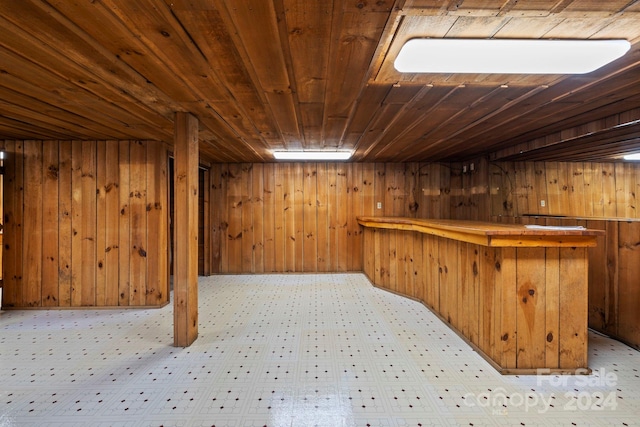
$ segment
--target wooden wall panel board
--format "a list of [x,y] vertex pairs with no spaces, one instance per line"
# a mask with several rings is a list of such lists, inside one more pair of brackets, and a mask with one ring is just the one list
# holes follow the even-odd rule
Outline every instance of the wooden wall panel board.
[[[587,349],[584,344],[587,339],[587,328],[585,322],[588,316],[587,310],[588,302],[587,290],[588,274],[584,264],[586,248],[560,248],[560,282],[566,291],[560,295],[559,307],[560,311],[559,350],[559,368],[574,366],[587,366]],[[584,269],[584,274],[578,273]]]
[[263,273],[265,270],[264,266],[265,264],[264,260],[265,256],[264,247],[264,184],[264,166],[261,164],[254,164],[252,178],[252,201],[251,206],[252,210],[253,238],[253,271],[256,273]]
[[327,163],[323,162],[317,164],[316,175],[317,199],[317,241],[317,267],[319,272],[326,272],[330,271],[330,240],[329,217],[329,199],[328,168]]
[[131,141],[130,146],[130,188],[129,197],[130,219],[130,245],[127,249],[129,253],[130,274],[129,301],[130,305],[139,306],[145,303],[147,272],[147,205],[146,146],[138,141]]
[[[147,222],[147,230],[146,263],[147,261],[145,305],[159,305],[170,300],[167,291],[168,282],[167,257],[167,207],[164,197],[168,183],[166,169],[167,160],[165,147],[159,143],[147,143],[146,188],[147,204],[146,208]],[[212,268],[209,261],[208,266]]]
[[606,227],[606,237],[607,235],[606,248],[607,255],[606,262],[606,272],[607,273],[605,303],[604,307],[605,315],[605,327],[604,332],[618,337],[619,311],[618,313],[620,269],[619,267],[620,259],[620,253],[619,249],[620,233],[618,222],[607,222]]
[[[582,163],[583,179],[583,187],[577,190],[581,193],[585,195],[584,210],[585,217],[594,217],[599,208],[602,209],[602,204],[596,199],[599,192],[601,196],[601,184],[599,190],[597,187],[598,181],[599,177],[594,177],[594,172],[593,165],[588,162]],[[597,215],[602,216],[602,211]]]
[[227,200],[228,214],[229,215],[227,236],[228,242],[228,272],[235,273],[242,272],[243,229],[242,218],[242,164],[229,164],[229,187]]
[[357,217],[363,215],[363,189],[364,185],[363,178],[363,169],[361,163],[351,163],[347,169],[348,174],[347,179],[348,195],[351,197],[347,204],[349,208],[347,216],[347,271],[362,271],[362,266],[360,254],[362,253],[362,241],[361,228],[357,221]]
[[[130,193],[130,168],[124,167],[119,168],[118,186],[119,192],[119,218],[118,249],[119,296],[118,305],[125,306],[130,306],[130,250],[131,242],[130,238],[131,216],[131,208],[129,204],[131,202]],[[119,164],[130,164],[130,141],[118,141],[119,148],[118,152],[119,160]]]
[[458,276],[457,265],[459,265],[459,254],[457,250],[456,242],[449,239],[440,239],[440,253],[443,264],[443,273],[440,282],[440,295],[441,301],[440,306],[443,311],[444,317],[446,321],[456,327],[458,327],[459,321],[457,299]]
[[423,265],[425,277],[425,302],[431,309],[439,310],[439,285],[440,269],[438,247],[439,249],[437,239],[423,237],[423,249],[425,250],[425,254],[423,257],[424,264]]
[[584,187],[585,189],[583,167],[581,162],[567,162],[568,171],[567,172],[570,183],[570,201],[571,209],[575,211],[580,216],[586,215],[586,207],[585,198],[579,196],[584,194]]
[[221,170],[221,182],[222,188],[219,197],[220,204],[215,205],[220,207],[220,228],[221,272],[229,272],[229,251],[231,239],[230,238],[230,215],[229,202],[230,204],[229,194],[231,178],[230,174],[231,172],[228,164],[223,164]]
[[301,271],[318,271],[318,246],[320,242],[318,240],[318,197],[317,190],[318,172],[318,163],[305,163],[303,167],[303,217],[304,221],[303,228],[303,263],[301,267]]
[[389,234],[384,243],[383,244],[384,253],[388,253],[388,263],[384,261],[385,275],[390,290],[397,291],[398,277],[398,245],[397,247],[398,233],[396,230],[389,230]]
[[276,226],[275,221],[275,168],[273,163],[268,163],[264,165],[263,174],[263,228],[263,237],[264,245],[263,249],[264,267],[264,272],[272,272],[276,271],[275,264],[276,251],[275,240],[275,230]]
[[615,217],[626,217],[627,207],[627,196],[626,191],[629,189],[625,188],[627,182],[625,178],[625,163],[614,163],[615,194],[615,204],[616,210]]
[[517,347],[517,368],[533,368],[540,360],[545,360],[545,317],[544,313],[545,297],[545,269],[540,267],[545,263],[545,248],[529,248],[525,250],[517,249],[517,292],[518,300],[516,320],[518,326]]
[[282,181],[283,197],[282,203],[284,236],[284,252],[283,250],[285,271],[290,272],[296,271],[296,240],[295,189],[295,184],[293,176],[293,169],[291,164],[285,164],[283,168],[283,177]]
[[288,238],[286,237],[285,214],[285,199],[286,195],[285,182],[286,177],[284,172],[285,164],[275,164],[275,177],[274,181],[275,185],[274,209],[275,217],[275,271],[282,272],[286,272],[286,260],[285,243]]
[[285,238],[284,244],[285,260],[285,272],[296,272],[296,226],[295,201],[296,191],[293,166],[290,164],[284,164],[284,171],[283,181],[284,193],[284,216]]
[[253,164],[242,163],[241,168],[240,183],[241,187],[240,206],[239,205],[241,224],[241,271],[255,273],[255,268],[253,262],[253,254],[254,234],[252,208],[253,194]]
[[327,175],[328,215],[328,244],[327,271],[337,271],[337,246],[338,220],[337,216],[339,207],[338,202],[337,179],[337,165],[334,163],[327,163]]
[[640,349],[640,309],[640,287],[638,287],[638,279],[640,276],[640,263],[638,262],[640,250],[640,223],[636,222],[619,222],[619,256],[620,268],[618,286],[618,328],[617,335],[623,340],[636,349]]
[[[412,265],[413,291],[417,298],[424,303],[426,300],[425,290],[426,292],[426,271],[428,267],[424,263],[425,258],[424,237],[414,232],[413,243]],[[366,258],[363,253],[364,260]]]
[[392,259],[391,241],[395,239],[394,230],[378,230],[377,234],[380,234],[380,238],[381,244],[380,249],[381,259],[379,272],[380,270],[381,285],[391,290],[393,285],[395,285],[395,274],[392,279],[391,271],[392,267],[395,263],[395,259]]
[[[82,216],[83,198],[84,194],[82,190],[82,141],[72,141],[71,146],[71,174],[72,204],[71,218],[72,228],[71,251],[71,305],[76,307],[81,306],[83,301],[82,272],[83,259],[82,244]],[[128,279],[127,281],[127,293],[128,291]]]
[[517,299],[513,298],[517,295],[518,290],[517,281],[517,252],[515,248],[501,248],[500,269],[496,283],[501,285],[501,328],[500,338],[502,343],[501,354],[502,365],[506,368],[515,368],[517,364]]
[[458,273],[458,293],[457,297],[458,315],[458,327],[464,336],[469,337],[470,326],[469,313],[471,308],[469,304],[476,301],[470,301],[470,293],[472,292],[471,283],[473,279],[473,266],[472,262],[473,258],[468,252],[474,250],[469,246],[476,246],[465,243],[458,244],[459,253],[458,258],[460,265]]
[[20,304],[27,307],[36,307],[41,305],[42,266],[42,233],[43,209],[42,205],[43,191],[42,185],[43,173],[42,141],[24,141],[24,217],[23,224],[24,230],[33,230],[24,234],[23,252],[22,256],[26,267],[22,272],[23,284],[22,298]]
[[373,234],[373,242],[374,246],[369,254],[373,254],[374,258],[373,266],[374,274],[371,281],[376,284],[380,284],[384,283],[384,279],[383,262],[385,258],[383,250],[383,243],[384,235],[383,235],[386,230],[382,230],[376,229],[377,230],[372,230]]
[[43,206],[42,237],[43,241],[42,256],[42,306],[59,306],[58,246],[59,229],[58,224],[58,177],[59,165],[57,141],[43,141],[42,146],[42,167],[42,200]]
[[485,350],[489,356],[495,359],[497,355],[497,349],[494,332],[496,327],[495,322],[499,316],[495,313],[500,309],[496,304],[496,291],[495,287],[496,279],[496,248],[480,247],[479,263],[479,295],[478,299],[480,308],[478,341]]
[[106,276],[107,271],[106,266],[106,255],[107,227],[106,220],[107,216],[106,201],[107,175],[106,177],[106,147],[107,141],[98,141],[96,144],[96,241],[95,245],[96,249],[96,267],[95,272],[96,302],[96,306],[106,306],[108,292]]
[[73,228],[80,227],[81,243],[79,248],[82,252],[82,262],[80,270],[81,283],[81,306],[92,306],[96,305],[97,290],[96,287],[96,237],[97,233],[96,226],[96,144],[92,141],[82,141],[82,159],[80,175],[81,179],[80,186],[80,191],[82,191],[82,200],[80,216],[80,222]]
[[465,299],[467,305],[466,309],[467,313],[467,335],[470,341],[475,345],[479,344],[480,329],[479,315],[483,308],[479,299],[481,295],[480,282],[481,278],[480,260],[481,248],[477,245],[469,245],[467,249],[466,258],[466,269],[465,278],[467,285],[467,295]]
[[23,174],[23,142],[5,141],[4,146],[8,156],[13,156],[13,160],[9,157],[4,161],[5,171],[3,178],[3,272],[3,292],[2,307],[9,307],[18,306],[21,300],[22,280],[22,242],[23,236],[22,232],[23,204],[24,193],[18,189],[22,186]]
[[376,165],[375,163],[362,163],[362,174],[363,186],[362,190],[363,194],[363,214],[374,216],[376,212],[375,200],[376,198]]
[[[402,294],[406,293],[406,280],[407,264],[405,246],[405,234],[408,232],[402,231],[395,231],[395,240],[392,239],[391,244],[396,246],[389,248],[396,253],[392,257],[392,262],[395,261],[395,264],[391,268],[391,289]],[[394,276],[395,272],[395,281],[393,280]]]
[[[606,316],[606,298],[608,286],[607,261],[609,258],[608,252],[607,237],[598,235],[596,247],[590,248],[588,252],[589,262],[589,284],[588,297],[589,301],[588,318],[589,326],[601,331],[606,329],[606,324],[605,320]],[[607,223],[603,221],[588,221],[587,228],[592,229],[604,229],[606,234]]]
[[210,168],[206,168],[202,171],[203,179],[201,185],[199,182],[199,193],[202,194],[203,202],[203,207],[202,208],[203,212],[202,216],[199,220],[203,229],[202,255],[203,259],[203,275],[207,276],[211,275],[211,236],[212,232],[211,219],[211,208],[210,191],[207,190],[210,182]]
[[211,219],[211,272],[214,274],[223,272],[221,266],[222,262],[221,257],[222,257],[221,242],[225,234],[222,225],[222,210],[218,209],[216,205],[224,205],[225,201],[222,198],[223,183],[222,182],[222,172],[223,164],[219,163],[215,163],[211,165],[208,184],[211,203],[211,210],[209,214]]
[[343,163],[338,163],[336,167],[336,210],[337,208],[336,217],[336,244],[335,261],[334,265],[337,269],[337,271],[344,272],[348,270],[348,258],[350,255],[348,252],[348,208],[349,198],[347,178],[347,165]]
[[171,265],[173,261],[171,253],[171,246],[173,237],[170,233],[170,213],[171,205],[169,200],[170,196],[170,185],[174,184],[170,182],[169,159],[168,146],[165,144],[158,148],[160,155],[160,161],[156,175],[156,184],[157,188],[156,193],[160,201],[162,210],[160,219],[159,244],[161,249],[158,262],[158,270],[160,285],[159,291],[156,297],[163,302],[169,303],[170,299],[171,278],[170,280]]
[[302,164],[296,163],[294,166],[292,171],[293,175],[294,192],[293,194],[294,198],[293,203],[295,227],[294,225],[295,234],[294,237],[295,264],[294,271],[300,272],[303,271],[304,247],[304,192],[304,180]]
[[559,352],[560,304],[559,305],[560,286],[565,286],[565,284],[560,282],[560,261],[558,248],[546,248],[545,291],[545,311],[546,315],[545,320],[545,363],[548,368],[559,368]]
[[[363,265],[363,272],[369,279],[372,283],[376,280],[375,276],[375,258],[370,256],[364,260]],[[363,245],[373,248],[375,243],[374,231],[368,229],[363,232]]]
[[[58,227],[59,231],[58,252],[58,270],[59,304],[62,308],[71,306],[72,284],[72,222],[72,163],[71,159],[72,153],[72,143],[69,141],[59,141],[59,148],[58,179],[59,198],[58,203]],[[117,277],[113,285],[117,287],[118,282]],[[116,205],[116,213],[119,209]]]

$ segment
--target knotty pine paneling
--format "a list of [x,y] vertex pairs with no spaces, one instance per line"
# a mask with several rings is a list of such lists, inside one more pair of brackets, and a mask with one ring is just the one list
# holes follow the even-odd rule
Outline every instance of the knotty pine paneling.
[[[450,165],[425,163],[319,163],[235,164],[214,164],[211,169],[209,185],[211,205],[211,225],[212,229],[211,254],[212,273],[326,272],[363,271],[363,250],[372,248],[363,247],[362,230],[355,220],[357,216],[363,215],[447,218],[452,210],[463,214],[463,208],[452,208],[450,178],[453,169]],[[414,244],[412,239],[392,242],[404,250]],[[415,279],[408,274],[403,280],[403,287],[413,287]],[[407,255],[399,254],[401,260],[410,264],[414,262]],[[377,202],[381,202],[381,209],[377,209]],[[469,210],[470,203],[463,203]],[[460,197],[467,193],[457,192]]]
[[146,306],[159,306],[169,302],[168,285],[167,230],[168,221],[167,170],[167,152],[163,143],[128,141],[4,141],[6,154],[4,184],[4,277],[3,308]]
[[[589,264],[588,269],[588,313],[583,314],[588,317],[589,327],[618,339],[637,349],[640,349],[640,298],[640,289],[637,284],[640,273],[640,265],[637,261],[640,257],[640,221],[631,221],[619,220],[540,217],[493,217],[496,222],[518,223],[527,224],[571,226],[580,225],[587,228],[605,230],[605,236],[599,237],[596,247],[588,249]],[[569,281],[547,278],[547,283],[553,283],[555,287],[569,286]],[[586,295],[576,295],[581,298]],[[547,292],[547,296],[554,294]]]
[[636,348],[640,348],[640,289],[637,282],[640,251],[640,213],[637,208],[638,187],[640,183],[640,165],[632,163],[552,162],[499,162],[489,165],[489,175],[491,198],[490,202],[494,221],[514,221],[544,225],[579,225],[607,231],[605,237],[600,238],[597,247],[589,249],[589,327],[621,340]]
[[638,203],[640,180],[640,165],[633,163],[556,162],[498,162],[490,165],[491,187],[491,207],[493,215],[513,216],[542,215],[594,218],[640,218],[640,211]]
[[[365,257],[365,273],[375,285],[397,293],[417,299],[429,307],[506,372],[516,373],[541,367],[570,370],[587,367],[586,288],[586,248],[536,248],[488,247],[411,231],[364,228],[364,243],[370,246]],[[396,256],[391,249],[392,241],[403,242],[402,250]],[[415,276],[413,288],[407,285],[407,276]],[[391,268],[396,274],[387,276],[385,268]],[[411,264],[407,259],[429,261]],[[411,245],[406,244],[414,235],[418,235]]]

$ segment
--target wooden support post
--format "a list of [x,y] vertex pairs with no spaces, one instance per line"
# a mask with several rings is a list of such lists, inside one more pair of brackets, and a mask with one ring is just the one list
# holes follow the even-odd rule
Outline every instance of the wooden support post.
[[198,172],[199,165],[198,152],[198,119],[189,113],[177,112],[175,116],[174,151],[174,189],[175,193],[174,234],[174,343],[175,347],[186,347],[192,344],[198,336],[198,302],[197,298],[198,260]]

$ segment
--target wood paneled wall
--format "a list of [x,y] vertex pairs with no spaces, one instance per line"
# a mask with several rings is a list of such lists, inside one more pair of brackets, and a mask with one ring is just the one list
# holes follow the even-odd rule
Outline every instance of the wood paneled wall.
[[[450,165],[407,163],[269,163],[265,164],[213,164],[210,173],[212,236],[212,273],[319,272],[362,271],[362,230],[355,220],[358,215],[381,216],[401,216],[431,218],[449,218],[452,210],[458,209],[452,197],[451,180],[451,169]],[[463,200],[455,199],[456,204]]]
[[633,163],[550,162],[499,162],[491,165],[490,170],[493,215],[515,216],[536,215],[606,218],[640,218],[640,207],[637,202],[640,195],[640,165]]
[[169,301],[168,285],[167,227],[168,223],[167,170],[167,149],[162,143],[129,141],[5,141],[4,208],[4,275],[3,308],[57,307],[160,306]]
[[[542,224],[583,225],[589,228],[606,230],[606,236],[600,239],[597,248],[589,248],[589,327],[619,339],[640,350],[640,287],[638,283],[640,271],[640,214],[637,199],[640,195],[640,165],[633,163],[547,162],[501,162],[490,165],[491,204],[494,220]],[[566,219],[548,218],[544,216],[562,216]]]

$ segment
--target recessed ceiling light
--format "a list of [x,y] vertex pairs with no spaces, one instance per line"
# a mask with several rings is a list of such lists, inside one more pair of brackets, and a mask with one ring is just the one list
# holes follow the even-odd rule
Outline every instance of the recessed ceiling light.
[[394,63],[396,70],[405,73],[466,73],[489,74],[582,74],[591,72],[624,55],[630,48],[630,43],[626,40],[566,40],[500,39],[411,39],[403,46]]
[[352,155],[352,151],[273,151],[274,159],[281,160],[348,160]]
[[639,161],[640,161],[640,153],[636,153],[627,155],[623,156],[624,160]]

